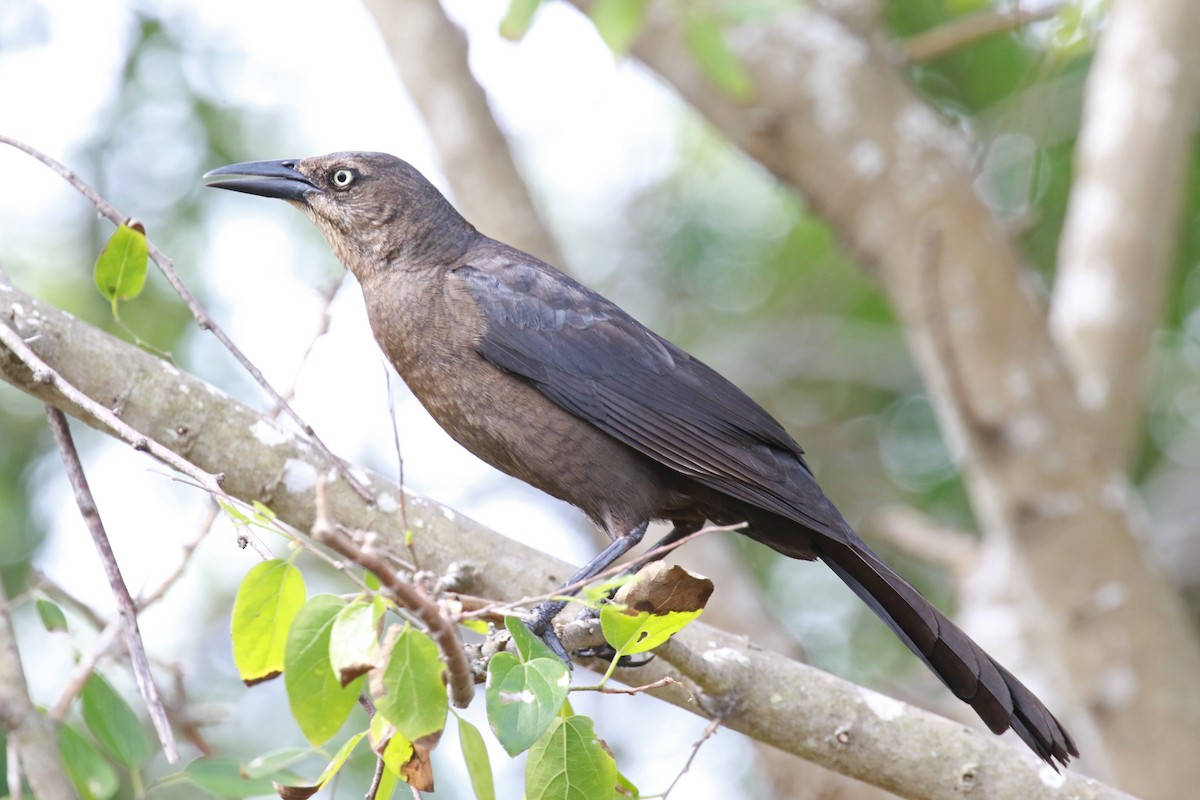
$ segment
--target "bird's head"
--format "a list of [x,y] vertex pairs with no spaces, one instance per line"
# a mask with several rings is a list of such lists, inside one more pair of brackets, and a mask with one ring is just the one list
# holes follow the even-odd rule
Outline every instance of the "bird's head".
[[342,152],[302,159],[240,163],[212,170],[204,175],[208,186],[286,200],[307,215],[324,235],[338,259],[360,278],[383,269],[417,269],[441,266],[460,256],[478,234],[422,174],[403,160],[384,153]]

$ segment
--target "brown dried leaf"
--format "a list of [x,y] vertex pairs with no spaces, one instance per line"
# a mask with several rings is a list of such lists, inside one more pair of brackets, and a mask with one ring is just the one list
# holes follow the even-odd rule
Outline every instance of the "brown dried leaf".
[[711,579],[692,573],[677,564],[669,566],[661,562],[652,562],[637,573],[637,578],[619,589],[613,600],[628,606],[627,614],[635,615],[641,612],[648,612],[652,614],[663,614],[671,612],[695,612],[704,608],[714,588]]

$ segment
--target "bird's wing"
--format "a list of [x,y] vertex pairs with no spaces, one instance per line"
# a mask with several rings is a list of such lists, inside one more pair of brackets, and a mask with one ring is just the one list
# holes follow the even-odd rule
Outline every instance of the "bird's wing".
[[470,289],[486,320],[486,330],[477,346],[483,358],[524,379],[557,404],[638,451],[707,486],[840,539],[843,525],[804,463],[801,448],[774,418],[729,381],[678,347],[651,332],[618,307],[557,270],[528,258],[480,258],[454,272]]

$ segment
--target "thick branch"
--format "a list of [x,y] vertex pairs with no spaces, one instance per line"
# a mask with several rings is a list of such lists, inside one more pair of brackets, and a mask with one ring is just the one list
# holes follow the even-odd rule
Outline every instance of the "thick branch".
[[373,16],[410,94],[422,116],[438,150],[444,174],[450,182],[456,207],[483,232],[555,264],[564,263],[556,241],[542,222],[518,172],[505,137],[493,117],[485,93],[469,69],[467,36],[447,15],[437,0],[365,0],[365,5]]
[[[647,27],[633,49],[720,130],[785,182],[796,186],[876,272],[899,315],[948,437],[961,440],[969,489],[983,531],[1011,545],[1038,607],[1027,619],[1046,628],[1036,639],[1060,642],[1065,668],[1055,669],[1053,652],[1037,654],[1064,699],[1069,685],[1092,716],[1101,737],[1090,736],[1083,716],[1070,714],[1092,769],[1110,769],[1121,783],[1152,796],[1172,797],[1179,786],[1200,785],[1200,647],[1176,593],[1144,559],[1132,526],[1136,502],[1123,474],[1110,468],[1106,440],[1077,402],[1071,381],[1050,339],[1045,317],[1018,257],[974,192],[966,142],[917,95],[897,70],[895,56],[813,6],[730,29],[730,44],[753,77],[757,95],[752,104],[739,103],[713,87],[698,69],[668,8],[654,4]],[[1154,759],[1138,740],[1147,728],[1155,730]]]
[[0,603],[0,722],[20,758],[20,766],[35,796],[44,800],[69,800],[76,795],[62,767],[59,757],[55,729],[50,720],[38,712],[30,699],[7,604]]
[[[814,761],[910,797],[959,799],[967,782],[986,796],[1020,798],[1116,798],[1124,795],[1069,771],[1060,777],[1030,755],[994,738],[746,644],[745,639],[698,623],[663,655],[704,691],[704,707],[718,709],[727,726]],[[337,474],[331,463],[308,442],[194,377],[10,287],[0,293],[0,314],[21,330],[36,318],[38,336],[28,344],[70,382],[107,404],[121,404],[122,418],[147,437],[169,442],[197,465],[224,470],[226,490],[233,496],[267,503],[285,523],[309,531],[315,522],[315,485],[319,473],[329,478],[330,516],[345,526],[374,532],[395,553],[404,553],[404,530],[397,515],[399,488],[376,475],[363,475],[379,503],[369,507]],[[436,572],[448,572],[453,563],[474,565],[466,591],[480,596],[511,597],[548,592],[573,571],[568,565],[504,538],[426,499],[409,494],[407,511],[421,565]],[[80,408],[42,382],[7,351],[0,348],[0,377],[71,414],[81,414]],[[666,692],[664,698],[696,713],[705,713],[683,693]],[[650,665],[629,678],[635,684],[651,683],[663,665]],[[103,423],[84,413],[82,420],[103,430]]]
[[1145,372],[1154,331],[1162,319],[1166,291],[1177,248],[1180,219],[1194,146],[1193,129],[1200,97],[1200,5],[1192,0],[1124,0],[1114,4],[1088,77],[1083,123],[1075,153],[1074,182],[1059,249],[1059,260],[1050,318],[1051,328],[1071,369],[1081,405],[1097,415],[1096,425],[1110,440],[1114,468],[1129,462],[1140,425]]

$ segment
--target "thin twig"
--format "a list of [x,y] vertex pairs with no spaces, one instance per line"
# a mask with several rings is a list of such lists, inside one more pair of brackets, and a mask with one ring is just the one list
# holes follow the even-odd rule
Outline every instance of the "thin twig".
[[[205,491],[232,504],[239,502],[225,493],[221,486],[223,475],[206,472],[155,440],[145,436],[127,424],[109,409],[83,393],[47,364],[28,347],[18,332],[0,316],[0,342],[11,351],[32,371],[35,382],[51,385],[64,397],[110,429],[114,435],[132,445],[134,449],[147,452],[198,483]],[[246,538],[262,558],[269,561],[273,556],[257,536],[251,534]]]
[[410,557],[416,565],[416,555],[411,545],[410,532],[407,515],[407,502],[404,487],[404,461],[402,453],[394,400],[395,400],[391,375],[386,362],[384,366],[385,381],[387,388],[388,410],[391,421],[394,445],[397,461],[397,483],[400,490],[398,494],[399,498],[401,520]]
[[84,686],[99,662],[107,653],[117,639],[117,635],[121,628],[120,618],[115,618],[102,628],[100,634],[88,651],[81,656],[78,662],[67,678],[49,715],[57,721],[61,722],[68,716],[75,699],[82,691]]
[[[569,600],[576,599],[568,595],[589,584],[619,575],[629,568],[629,562],[621,562],[612,566],[592,577],[559,587],[544,594],[527,596],[508,602],[495,602],[470,611],[465,611],[457,618],[462,619],[472,619],[514,609],[518,606],[533,605],[553,598],[562,597]],[[718,525],[708,526],[660,547],[656,547],[633,559],[633,562],[657,560],[681,546],[703,535],[716,532],[738,531],[746,527],[745,522],[728,525]]]
[[[111,620],[106,624],[92,611],[91,623],[102,631],[90,648],[80,659],[66,680],[52,711],[53,718],[60,721],[66,718],[74,701],[101,659],[108,653],[116,639],[116,633],[119,627],[119,619]],[[149,593],[143,591],[135,601],[135,606],[139,614],[162,598],[181,576],[200,542],[210,531],[220,509],[215,502],[209,504],[195,535],[182,546],[178,563]],[[78,609],[90,610],[77,599],[55,584],[46,576],[42,576],[42,580]]]
[[651,683],[634,687],[611,687],[606,684],[599,685],[571,687],[571,691],[578,692],[588,691],[603,694],[635,695],[644,693],[654,689],[664,688],[677,685],[682,685],[678,680],[671,676],[665,676]]
[[385,764],[382,756],[377,756],[377,761],[372,781],[365,796],[365,800],[376,800],[381,784],[385,768]]
[[[173,262],[148,240],[149,255],[172,287],[185,303],[201,329],[210,331],[240,364],[336,467],[343,478],[368,503],[374,503],[374,497],[362,483],[352,475],[348,465],[331,451],[316,434],[312,427],[303,420],[265,378],[260,371],[236,346],[220,326],[212,319],[183,282],[173,267]],[[20,141],[0,134],[0,143],[7,144],[33,157],[60,175],[87,199],[104,216],[116,225],[122,225],[128,218],[122,215],[74,172],[49,156]]]
[[374,536],[367,535],[361,547],[332,523],[329,515],[325,481],[319,477],[316,488],[316,518],[312,531],[313,538],[355,563],[374,573],[382,585],[399,605],[411,612],[424,623],[430,635],[438,645],[445,659],[451,699],[455,707],[466,708],[475,696],[475,686],[472,672],[456,627],[452,622],[442,616],[437,606],[426,598],[416,587],[405,581],[388,565],[386,557],[374,541]]
[[666,800],[669,795],[676,785],[689,770],[700,748],[708,739],[712,737],[722,722],[722,718],[718,716],[713,719],[706,728],[701,737],[694,743],[691,754],[680,771],[669,786],[661,795],[662,800]]
[[990,8],[960,17],[908,38],[903,44],[904,56],[909,63],[918,63],[932,60],[991,36],[1007,33],[1030,24],[1055,16],[1066,6],[1066,2],[1055,2],[1034,9],[1016,8]]
[[136,680],[169,763],[178,761],[179,755],[172,731],[148,662],[137,624],[137,609],[121,574],[89,486],[64,414],[58,409],[46,403],[46,413],[50,428],[60,451],[79,509],[92,537],[118,607],[118,614]]
[[218,504],[210,501],[193,537],[182,545],[178,561],[172,570],[163,577],[155,588],[148,592],[144,590],[140,592],[137,601],[137,606],[140,613],[163,597],[179,578],[182,574],[202,540],[207,536],[216,520],[220,510]]
[[964,531],[954,529],[942,524],[911,507],[898,504],[882,506],[872,515],[871,528],[877,537],[898,548],[906,554],[923,562],[947,571],[959,582],[977,565],[980,547],[977,541]]
[[305,350],[296,369],[291,384],[279,395],[283,403],[277,402],[268,413],[273,420],[282,412],[285,404],[289,403],[294,398],[300,376],[318,341],[327,334],[331,323],[331,306],[338,293],[344,284],[348,273],[343,271],[341,278],[335,281],[331,281],[321,292],[322,304],[318,319],[318,325]]

